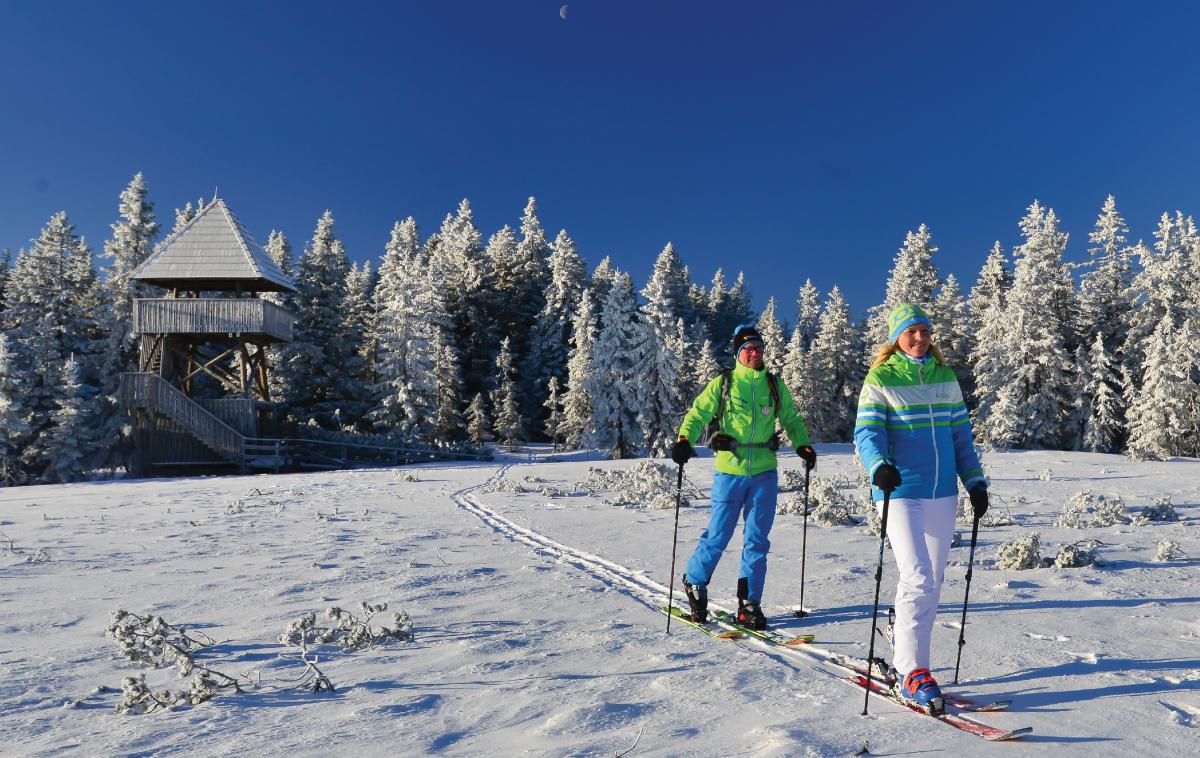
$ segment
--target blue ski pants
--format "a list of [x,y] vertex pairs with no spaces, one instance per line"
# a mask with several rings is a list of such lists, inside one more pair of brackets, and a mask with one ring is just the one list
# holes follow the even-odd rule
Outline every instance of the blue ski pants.
[[778,487],[778,471],[772,470],[753,476],[734,475],[721,472],[715,472],[711,492],[711,516],[707,527],[700,536],[699,542],[686,567],[687,580],[692,584],[707,585],[724,551],[731,539],[739,518],[744,519],[743,544],[739,577],[748,579],[748,600],[760,604],[765,583],[767,556],[770,545],[768,536],[774,520]]

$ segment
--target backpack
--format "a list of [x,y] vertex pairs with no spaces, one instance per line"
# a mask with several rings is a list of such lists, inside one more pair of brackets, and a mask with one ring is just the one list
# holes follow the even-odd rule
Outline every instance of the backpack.
[[[702,435],[701,444],[708,445],[713,435],[720,433],[720,422],[729,403],[732,379],[732,369],[723,369],[721,375],[721,393],[717,411]],[[773,420],[778,417],[778,412],[781,405],[781,398],[777,384],[777,378],[772,372],[768,371],[766,373],[773,403]],[[778,433],[777,431],[768,445],[773,451],[779,448]]]

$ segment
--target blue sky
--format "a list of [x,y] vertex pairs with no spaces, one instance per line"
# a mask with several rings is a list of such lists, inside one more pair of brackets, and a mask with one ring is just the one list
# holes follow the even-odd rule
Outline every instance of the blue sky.
[[1197,62],[1192,43],[1200,13],[1193,4],[1077,2],[731,3],[666,1],[577,0],[560,19],[560,0],[393,3],[288,3],[0,2],[0,249],[26,246],[54,211],[65,210],[97,250],[108,235],[120,191],[136,171],[144,171],[163,224],[171,226],[174,207],[219,190],[261,242],[271,228],[283,229],[298,251],[327,207],[353,259],[378,259],[394,220],[413,214],[427,236],[465,195],[486,238],[504,223],[517,225],[526,197],[534,194],[549,234],[566,227],[592,267],[606,254],[641,283],[668,239],[704,283],[718,266],[745,271],[758,307],[775,294],[790,317],[797,288],[810,276],[823,291],[838,283],[858,313],[882,298],[886,273],[906,231],[927,222],[940,249],[934,263],[971,285],[994,239],[1009,249],[1018,241],[1017,222],[1034,197],[1057,210],[1071,236],[1070,258],[1086,256],[1086,236],[1106,195],[1113,192],[1136,237],[1149,238],[1162,211],[1199,212]]

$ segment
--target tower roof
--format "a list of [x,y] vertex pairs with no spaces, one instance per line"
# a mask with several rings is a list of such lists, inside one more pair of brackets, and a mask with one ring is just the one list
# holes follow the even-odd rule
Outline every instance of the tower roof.
[[194,290],[295,291],[294,283],[277,265],[230,210],[222,198],[215,198],[190,221],[159,244],[152,255],[130,275],[133,279],[161,287]]

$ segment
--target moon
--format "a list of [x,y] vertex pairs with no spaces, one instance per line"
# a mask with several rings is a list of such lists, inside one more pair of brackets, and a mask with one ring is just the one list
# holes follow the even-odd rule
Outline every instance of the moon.
[[562,19],[566,21],[568,9],[568,5],[565,4],[560,7],[559,14]]

